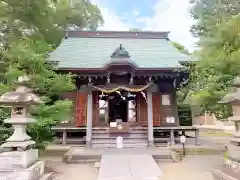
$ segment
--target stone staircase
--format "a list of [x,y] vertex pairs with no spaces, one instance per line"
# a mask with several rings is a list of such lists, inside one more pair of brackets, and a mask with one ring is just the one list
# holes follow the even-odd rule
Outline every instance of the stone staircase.
[[121,149],[115,148],[89,148],[75,147],[71,147],[71,149],[65,154],[63,158],[63,162],[71,164],[75,164],[90,163],[100,162],[102,155],[106,154],[110,154],[123,155],[128,154],[126,155],[133,154],[135,155],[140,154],[138,155],[146,154],[150,154],[157,162],[176,161],[176,159],[180,159],[179,154],[175,153],[173,158],[172,154],[174,153],[171,153],[169,148],[165,147],[161,147],[147,148],[146,147],[140,148],[119,148]]
[[110,133],[108,132],[108,128],[102,127],[104,128],[98,127],[92,129],[92,147],[95,148],[116,148],[116,139],[118,136],[122,136],[123,138],[123,147],[126,148],[143,147],[147,147],[148,143],[148,135],[147,128],[141,127],[132,127],[130,132],[128,133]]

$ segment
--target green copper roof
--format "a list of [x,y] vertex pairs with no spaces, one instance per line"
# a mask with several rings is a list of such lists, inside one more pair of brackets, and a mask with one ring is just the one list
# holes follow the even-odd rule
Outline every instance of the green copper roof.
[[171,42],[164,38],[160,39],[137,39],[123,38],[85,37],[70,37],[64,40],[57,49],[50,54],[50,61],[58,61],[58,68],[102,68],[108,63],[115,59],[110,57],[116,50],[121,45],[124,49],[130,55],[129,61],[136,65],[139,68],[171,68],[180,67],[179,61],[188,61],[190,57],[179,52],[176,48],[172,46]]

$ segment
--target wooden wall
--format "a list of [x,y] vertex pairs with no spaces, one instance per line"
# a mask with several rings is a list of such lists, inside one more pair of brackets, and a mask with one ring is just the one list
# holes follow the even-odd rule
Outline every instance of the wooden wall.
[[[87,93],[83,92],[68,92],[70,93],[66,93],[63,95],[63,99],[68,99],[73,101],[73,115],[75,116],[74,121],[76,126],[79,127],[86,126],[87,118]],[[93,114],[93,126],[97,124],[98,123],[99,115],[98,108],[99,104],[98,97],[98,92],[93,92],[93,102],[92,106]]]
[[[153,108],[153,126],[160,126],[179,125],[179,123],[177,111],[176,97],[175,92],[174,92],[168,95],[170,95],[170,105],[162,105],[162,96],[163,94],[159,92],[155,92],[152,96]],[[147,103],[145,99],[139,94],[137,98],[137,121],[138,121],[140,125],[147,126]],[[175,123],[173,124],[168,124],[166,121],[166,119],[169,115],[170,118],[171,116],[175,117]]]
[[[175,91],[169,94],[168,95],[170,95],[170,105],[162,105],[162,102],[161,105],[161,125],[164,126],[175,125],[179,125],[178,113],[177,108],[176,93]],[[166,122],[166,118],[169,116],[171,116],[175,117],[175,122],[174,124],[170,124]],[[167,96],[167,94],[168,93],[163,93],[166,94]]]
[[160,126],[161,124],[161,113],[162,115],[161,109],[162,111],[161,106],[161,94],[159,93],[153,93],[152,98],[153,105],[152,103],[153,110],[153,126]]
[[70,93],[66,93],[63,95],[63,99],[68,99],[73,101],[73,113],[72,111],[74,118],[74,122],[77,127],[85,126],[86,125],[87,111],[87,93],[75,92],[68,92]]
[[[153,107],[153,125],[156,126],[160,126],[179,125],[178,115],[177,112],[176,95],[175,91],[171,93],[170,94],[170,105],[162,105],[162,96],[163,94],[159,92],[154,92],[152,97]],[[68,93],[64,94],[63,98],[65,99],[69,99],[73,101],[73,113],[75,117],[75,125],[78,127],[84,126],[86,125],[87,117],[87,93],[79,92],[70,92],[72,93]],[[139,125],[146,126],[148,125],[147,120],[147,103],[145,99],[142,95],[138,94],[137,97],[137,120]],[[92,106],[93,112],[93,126],[97,124],[99,120],[99,113],[98,108],[99,104],[98,97],[98,92],[93,92],[93,102]],[[166,117],[169,117],[167,116],[171,116],[175,117],[175,124],[168,124],[166,121]],[[166,94],[168,93],[163,93]]]
[[76,102],[75,119],[75,124],[77,127],[84,126],[86,125],[87,117],[87,93],[83,93],[79,92],[77,93]]

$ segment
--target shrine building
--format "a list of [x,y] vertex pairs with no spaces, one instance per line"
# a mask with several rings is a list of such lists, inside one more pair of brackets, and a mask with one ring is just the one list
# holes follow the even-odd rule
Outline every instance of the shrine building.
[[168,37],[169,32],[138,32],[90,31],[68,31],[60,46],[50,54],[50,60],[56,63],[58,71],[62,73],[72,72],[75,76],[76,90],[63,94],[62,98],[71,100],[74,102],[72,118],[70,123],[72,127],[86,130],[86,143],[89,147],[93,145],[106,144],[98,139],[101,133],[97,133],[97,130],[104,130],[107,137],[111,138],[111,133],[122,134],[123,138],[130,139],[134,140],[137,136],[125,135],[134,131],[141,130],[146,130],[146,136],[142,136],[141,144],[149,145],[153,144],[154,134],[154,128],[159,127],[176,127],[180,126],[178,117],[176,91],[187,82],[189,74],[183,68],[182,63],[189,61],[189,56],[181,53],[174,47]]

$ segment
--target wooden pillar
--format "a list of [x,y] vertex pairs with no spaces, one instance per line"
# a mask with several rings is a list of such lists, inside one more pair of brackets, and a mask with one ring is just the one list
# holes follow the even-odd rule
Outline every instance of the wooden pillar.
[[92,138],[92,104],[93,100],[92,93],[91,91],[88,92],[87,101],[87,122],[86,137],[86,145],[87,147],[91,147],[92,143],[91,144]]
[[151,147],[153,146],[153,140],[154,142],[153,135],[153,115],[152,100],[152,92],[148,91],[147,94],[147,109],[148,125],[148,146]]

